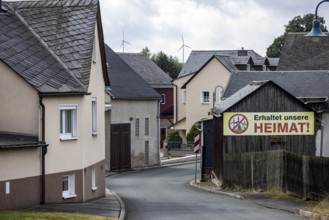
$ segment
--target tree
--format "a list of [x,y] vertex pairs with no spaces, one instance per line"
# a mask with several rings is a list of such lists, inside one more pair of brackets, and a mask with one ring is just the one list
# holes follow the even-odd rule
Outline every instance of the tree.
[[162,51],[161,51],[156,54],[153,54],[151,57],[151,53],[147,46],[146,47],[142,49],[141,54],[142,54],[148,57],[154,62],[165,72],[172,78],[175,79],[178,75],[182,68],[182,64],[179,61],[177,57],[169,56]]
[[[285,29],[284,34],[274,39],[273,43],[267,48],[267,53],[265,54],[269,57],[280,57],[281,52],[286,36],[289,32],[307,32],[311,31],[312,27],[312,23],[315,15],[310,13],[303,16],[304,17],[298,16],[294,17],[293,19],[289,21],[287,25],[284,25]],[[320,28],[323,32],[327,32],[327,30],[325,25],[325,21],[323,17],[318,17],[318,18],[320,22]]]
[[151,54],[151,53],[148,47],[146,45],[146,47],[142,49],[141,54],[149,58],[150,58]]

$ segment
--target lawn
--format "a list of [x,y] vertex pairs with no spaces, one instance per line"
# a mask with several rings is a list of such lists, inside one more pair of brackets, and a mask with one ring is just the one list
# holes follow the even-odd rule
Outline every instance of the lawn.
[[116,220],[116,218],[98,216],[79,214],[58,213],[56,212],[24,212],[4,211],[0,211],[0,220]]

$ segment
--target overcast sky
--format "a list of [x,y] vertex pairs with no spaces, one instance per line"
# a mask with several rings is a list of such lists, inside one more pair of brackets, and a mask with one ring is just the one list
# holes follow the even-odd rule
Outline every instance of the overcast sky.
[[[161,50],[169,55],[176,56],[182,61],[182,51],[178,51],[182,44],[182,36],[184,36],[185,44],[192,48],[185,48],[185,61],[192,50],[208,50],[239,49],[243,47],[246,49],[253,49],[260,54],[265,56],[267,47],[272,43],[275,38],[283,33],[285,24],[295,16],[315,12],[316,6],[321,0],[100,0],[105,41],[114,51],[122,52],[123,48],[121,46],[123,37],[121,32],[124,32],[125,40],[131,44],[125,44],[125,52],[139,52],[147,45],[151,52],[155,53]],[[329,4],[324,3],[319,8],[318,14],[329,21]]]

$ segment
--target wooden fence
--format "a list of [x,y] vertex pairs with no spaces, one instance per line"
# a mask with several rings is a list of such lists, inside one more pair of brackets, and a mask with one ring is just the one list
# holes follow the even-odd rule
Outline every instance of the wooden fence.
[[225,185],[237,185],[248,188],[267,190],[273,187],[279,188],[283,191],[293,193],[303,198],[308,198],[315,199],[326,195],[329,191],[329,158],[297,155],[283,150],[276,151],[258,152],[238,154],[224,154],[223,175],[223,180]]

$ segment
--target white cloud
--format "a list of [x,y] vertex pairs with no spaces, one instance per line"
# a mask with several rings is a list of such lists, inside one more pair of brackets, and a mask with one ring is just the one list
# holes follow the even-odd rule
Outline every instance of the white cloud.
[[[295,16],[314,12],[317,1],[303,0],[290,1],[284,0],[267,1],[261,0],[146,0],[100,0],[104,28],[105,40],[110,47],[116,51],[123,51],[120,47],[122,39],[122,31],[124,31],[126,40],[131,43],[124,48],[128,52],[140,52],[146,45],[154,53],[161,50],[170,55],[177,56],[181,60],[182,52],[178,50],[182,43],[181,38],[184,34],[185,44],[189,46],[194,50],[238,49],[242,47],[246,49],[253,49],[262,55],[265,55],[266,49],[272,42],[277,37],[283,33],[285,24]],[[191,49],[185,48],[185,60]],[[322,14],[329,10],[329,4],[326,9],[321,9]]]

